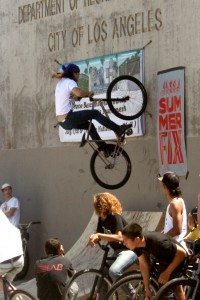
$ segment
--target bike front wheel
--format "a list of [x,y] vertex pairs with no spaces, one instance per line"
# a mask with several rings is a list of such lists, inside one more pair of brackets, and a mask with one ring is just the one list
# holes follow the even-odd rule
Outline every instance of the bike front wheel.
[[178,299],[175,296],[175,290],[178,286],[182,286],[184,294],[185,294],[185,300],[195,300],[200,299],[200,293],[198,290],[198,284],[196,280],[194,279],[181,278],[179,279],[174,279],[170,281],[160,288],[155,298],[155,300],[174,300]]
[[95,181],[101,186],[107,189],[117,189],[121,187],[128,181],[131,174],[131,163],[130,159],[128,155],[121,147],[110,144],[107,144],[107,146],[110,150],[110,157],[104,157],[103,153],[96,150],[91,157],[90,166],[91,173]]
[[112,282],[110,278],[108,277],[107,277],[97,270],[93,269],[88,269],[77,272],[73,277],[67,286],[65,296],[63,299],[66,299],[66,296],[71,300],[77,299],[75,300],[103,300],[105,297],[105,295],[108,291],[111,286]]
[[[145,288],[143,280],[141,274],[132,274],[134,275],[130,275],[123,277],[124,278],[118,280],[111,288],[107,294],[105,300],[111,300],[115,299],[126,300],[144,300],[145,298]],[[151,279],[150,283],[150,287],[152,298],[156,295],[158,288],[158,287]]]
[[36,300],[36,299],[33,295],[26,291],[24,290],[19,289],[15,290],[12,294],[9,299],[12,300]]
[[126,120],[132,120],[137,118],[142,115],[146,108],[147,104],[147,94],[143,84],[136,78],[132,76],[128,75],[123,75],[116,78],[112,81],[108,87],[107,92],[107,102],[109,107],[113,114],[121,119]]

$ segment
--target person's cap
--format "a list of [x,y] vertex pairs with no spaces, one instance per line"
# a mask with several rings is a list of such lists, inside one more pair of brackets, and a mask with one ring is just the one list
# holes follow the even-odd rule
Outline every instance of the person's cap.
[[11,185],[8,183],[4,183],[1,188],[1,190],[4,190],[5,188],[10,187],[11,189]]
[[173,172],[167,172],[162,176],[158,176],[158,180],[164,183],[168,188],[172,189],[176,189],[179,185],[180,181],[178,175],[177,175]]
[[69,75],[75,73],[80,73],[80,68],[75,64],[69,63],[71,64],[63,64],[61,67],[61,72],[59,73],[62,73],[66,75]]

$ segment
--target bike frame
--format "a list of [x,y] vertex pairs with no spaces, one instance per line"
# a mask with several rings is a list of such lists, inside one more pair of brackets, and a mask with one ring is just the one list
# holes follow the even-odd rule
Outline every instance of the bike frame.
[[[108,161],[103,154],[102,155],[100,151],[98,151],[98,147],[95,144],[95,142],[101,142],[101,140],[90,140],[89,134],[90,132],[92,121],[93,120],[90,120],[88,130],[86,130],[87,134],[86,133],[86,139],[84,134],[83,136],[83,143],[85,142],[89,144],[92,149],[99,152],[99,155],[104,162],[105,163],[107,164],[110,165],[110,161],[109,164],[108,163]],[[106,100],[102,99],[96,99],[90,98],[90,101],[92,101],[92,109],[94,110],[95,105],[98,100],[100,106],[102,110],[104,115],[108,118],[110,119],[108,114],[103,104],[103,102]],[[116,160],[116,157],[119,151],[120,151],[119,147],[122,148],[123,148],[121,144],[120,146],[118,140],[107,140],[113,142],[116,144],[115,146],[113,158],[113,164],[111,165],[114,165]]]
[[11,298],[10,292],[11,292],[15,291],[15,287],[10,283],[7,280],[3,274],[1,277],[0,275],[0,280],[2,280],[3,291],[4,297],[5,300],[10,300]]

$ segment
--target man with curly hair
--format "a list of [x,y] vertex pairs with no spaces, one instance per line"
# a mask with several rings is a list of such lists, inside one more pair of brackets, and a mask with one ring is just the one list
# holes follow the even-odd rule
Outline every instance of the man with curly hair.
[[[110,245],[110,246],[114,251],[113,256],[116,258],[110,267],[108,271],[111,278],[115,281],[121,276],[124,271],[134,263],[137,259],[136,254],[132,251],[126,248],[122,243],[122,236],[121,232],[124,227],[127,223],[125,219],[122,216],[122,208],[121,204],[117,198],[113,195],[109,193],[102,193],[94,195],[94,208],[96,213],[98,217],[97,232],[91,235],[89,239],[88,244],[93,248],[97,242],[101,240],[107,241]],[[134,289],[130,285],[128,288],[130,294],[134,294]]]

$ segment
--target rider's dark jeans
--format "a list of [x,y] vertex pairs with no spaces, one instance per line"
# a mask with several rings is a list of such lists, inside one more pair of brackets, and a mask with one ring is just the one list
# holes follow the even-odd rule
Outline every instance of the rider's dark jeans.
[[[61,122],[58,124],[66,130],[77,129],[81,129],[88,130],[89,124],[89,120],[95,119],[96,120],[102,125],[109,129],[110,129],[115,132],[117,132],[118,131],[120,126],[115,123],[108,118],[101,114],[98,110],[94,109],[95,110],[88,110],[74,111],[76,112],[71,111],[68,115],[64,123]],[[90,135],[93,141],[94,140],[101,140],[101,139],[93,123],[91,123]],[[105,144],[105,142],[97,142],[97,145],[100,146]]]

